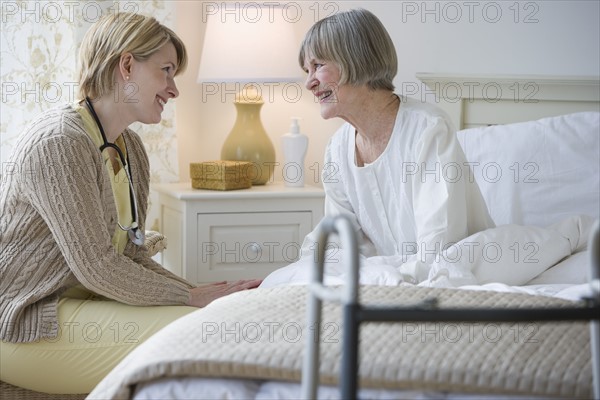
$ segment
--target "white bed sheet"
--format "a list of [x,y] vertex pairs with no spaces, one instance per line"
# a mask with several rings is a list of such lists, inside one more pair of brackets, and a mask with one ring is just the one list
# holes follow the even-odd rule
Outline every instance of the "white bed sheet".
[[[582,215],[566,218],[546,228],[532,226],[506,225],[479,232],[464,239],[442,251],[433,263],[428,265],[429,273],[428,279],[419,282],[418,286],[431,287],[459,287],[467,285],[481,285],[493,282],[498,282],[511,286],[522,286],[537,278],[537,283],[581,283],[588,282],[589,256],[579,255],[578,260],[562,267],[562,272],[553,277],[546,272],[576,254],[584,252],[591,229],[595,221],[589,216]],[[403,264],[406,260],[406,255],[367,257],[360,255],[360,283],[364,285],[385,285],[394,286],[409,282],[416,282],[416,276],[407,276],[403,272]],[[306,284],[311,280],[313,257],[309,254],[294,263],[274,271],[262,282],[261,287],[272,287],[282,285]],[[341,250],[325,256],[324,282],[328,285],[342,285],[348,281],[347,260],[342,259]],[[566,274],[574,278],[565,278]]]
[[[268,382],[221,379],[186,378],[158,380],[142,386],[136,391],[134,399],[139,400],[177,399],[186,400],[210,399],[231,400],[269,400],[300,399],[300,384],[287,382]],[[399,391],[368,389],[359,391],[358,396],[361,399],[371,399],[442,400],[512,400],[541,399],[543,397],[498,395],[478,395],[458,393],[427,392],[413,391]],[[341,396],[337,387],[323,386],[318,389],[317,398],[321,400],[340,400]]]

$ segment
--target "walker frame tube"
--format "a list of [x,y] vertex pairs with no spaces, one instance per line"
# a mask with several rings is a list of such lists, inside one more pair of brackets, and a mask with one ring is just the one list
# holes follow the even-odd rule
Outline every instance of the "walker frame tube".
[[[322,300],[336,301],[342,303],[343,321],[342,364],[340,368],[340,383],[341,399],[356,399],[358,384],[358,350],[361,322],[434,322],[438,321],[483,322],[552,321],[575,321],[590,320],[594,399],[600,400],[600,234],[598,222],[594,228],[589,243],[591,258],[591,271],[593,295],[582,307],[556,308],[532,308],[528,309],[514,308],[492,309],[478,308],[461,308],[443,309],[437,308],[437,299],[432,298],[410,307],[364,307],[360,305],[358,291],[359,274],[358,247],[354,230],[349,220],[342,216],[324,219],[320,225],[317,250],[309,288],[308,323],[314,330],[314,335],[307,335],[305,356],[302,375],[302,399],[316,399],[319,380],[319,352]],[[338,234],[343,247],[344,260],[350,264],[349,270],[350,280],[342,292],[323,285],[325,250],[329,234]]]

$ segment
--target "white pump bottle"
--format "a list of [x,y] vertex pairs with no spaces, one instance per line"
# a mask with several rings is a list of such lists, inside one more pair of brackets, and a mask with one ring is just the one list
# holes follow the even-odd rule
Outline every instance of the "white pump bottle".
[[290,187],[304,187],[305,172],[304,161],[308,146],[308,137],[300,132],[298,118],[292,118],[290,132],[284,134],[281,139],[284,158],[283,171],[282,170],[285,186]]

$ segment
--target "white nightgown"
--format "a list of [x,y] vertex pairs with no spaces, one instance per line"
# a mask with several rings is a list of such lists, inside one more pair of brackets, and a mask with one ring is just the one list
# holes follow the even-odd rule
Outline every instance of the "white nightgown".
[[[372,265],[386,268],[391,281],[374,283],[394,284],[402,281],[416,283],[427,279],[431,260],[443,249],[472,234],[494,226],[473,175],[447,116],[435,106],[404,98],[399,108],[391,137],[385,150],[373,163],[360,167],[355,164],[355,127],[345,123],[332,138],[327,146],[323,171],[323,183],[326,195],[325,216],[333,216],[343,214],[350,218],[359,236],[362,271],[360,280]],[[299,274],[309,276],[307,263],[311,263],[317,228],[304,239],[300,261],[271,274],[263,283],[264,287],[286,282],[300,283]],[[343,266],[338,262],[342,252],[334,252],[327,257],[329,273],[343,275]]]

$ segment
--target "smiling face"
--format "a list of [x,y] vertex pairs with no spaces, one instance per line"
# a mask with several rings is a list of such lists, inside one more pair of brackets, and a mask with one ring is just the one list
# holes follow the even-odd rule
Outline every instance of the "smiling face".
[[178,97],[179,93],[173,78],[177,70],[177,54],[173,44],[168,42],[146,60],[140,61],[131,58],[129,79],[125,81],[123,89],[124,93],[123,103],[130,107],[131,116],[133,120],[148,124],[155,124],[161,121],[161,115],[165,105],[169,99]]
[[351,86],[346,84],[340,84],[341,73],[340,69],[335,63],[316,59],[312,57],[307,57],[305,61],[304,69],[307,74],[305,85],[314,95],[321,106],[321,114],[322,118],[327,119],[344,116],[344,109],[347,101],[350,97]]

